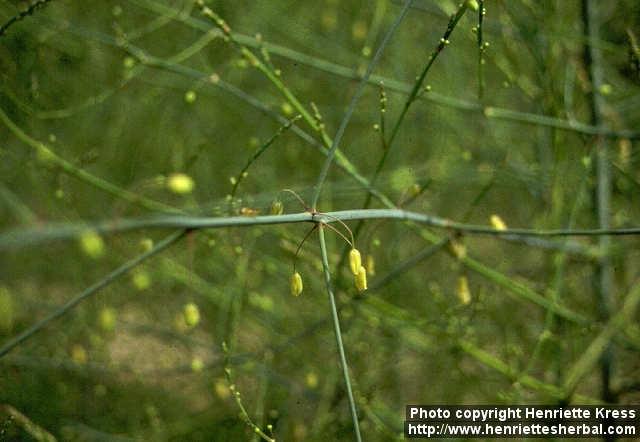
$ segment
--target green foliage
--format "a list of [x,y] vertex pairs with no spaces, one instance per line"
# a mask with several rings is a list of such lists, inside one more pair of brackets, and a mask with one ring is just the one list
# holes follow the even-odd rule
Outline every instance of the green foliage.
[[640,193],[638,36],[640,3],[630,0],[613,3],[592,1],[413,1],[403,17],[404,1],[195,1],[131,0],[96,2],[0,0],[0,173],[0,439],[27,440],[352,440],[358,425],[364,441],[401,438],[404,405],[411,403],[637,403]]

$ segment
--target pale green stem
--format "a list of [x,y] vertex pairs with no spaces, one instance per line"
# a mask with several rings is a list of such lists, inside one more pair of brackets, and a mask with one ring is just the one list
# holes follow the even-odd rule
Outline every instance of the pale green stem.
[[[132,231],[145,228],[173,228],[206,229],[229,227],[240,227],[262,225],[275,225],[308,222],[321,222],[326,224],[343,221],[386,219],[410,222],[461,233],[493,236],[509,240],[536,237],[566,237],[631,236],[640,235],[640,227],[612,229],[561,229],[541,230],[522,228],[512,228],[500,230],[487,226],[461,223],[440,217],[398,209],[357,209],[320,213],[303,212],[290,214],[276,215],[219,217],[208,217],[173,215],[150,218],[126,218],[88,223],[50,223],[43,226],[15,229],[0,234],[0,249],[22,247],[53,240],[73,239],[88,228],[104,234]],[[439,242],[439,240],[429,236],[429,241]],[[588,256],[599,256],[583,251]]]
[[327,291],[329,297],[332,317],[337,344],[346,388],[355,435],[358,442],[362,441],[360,433],[359,424],[355,402],[353,394],[349,375],[349,371],[345,354],[339,320],[331,279],[324,234],[324,230],[321,226],[319,230],[319,237],[323,269]]

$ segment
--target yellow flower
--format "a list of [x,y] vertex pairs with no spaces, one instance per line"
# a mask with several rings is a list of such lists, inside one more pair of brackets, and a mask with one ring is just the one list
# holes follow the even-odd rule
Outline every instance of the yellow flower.
[[200,314],[198,306],[194,303],[189,303],[184,306],[183,314],[185,323],[189,328],[195,327],[200,321]]
[[174,193],[179,194],[186,194],[191,193],[195,185],[193,179],[189,176],[185,174],[181,173],[174,173],[168,177],[167,181],[167,185],[168,189]]
[[493,214],[490,218],[491,225],[492,225],[494,229],[501,231],[507,230],[507,227],[505,223],[497,214]]
[[290,284],[291,292],[293,296],[298,296],[302,293],[303,289],[303,284],[301,276],[298,272],[295,272],[292,276],[290,282]]
[[355,276],[355,283],[357,290],[361,292],[367,290],[367,284],[366,269],[362,266],[360,266],[358,271],[356,275]]
[[84,253],[91,258],[95,259],[99,258],[103,255],[105,251],[105,247],[104,242],[101,236],[96,232],[92,230],[87,230],[81,234],[79,239],[81,248]]
[[463,305],[468,305],[471,301],[471,295],[470,291],[467,277],[463,275],[458,278],[457,290],[457,294],[458,298]]
[[352,248],[349,254],[349,261],[351,270],[353,274],[357,276],[360,268],[362,265],[361,255],[359,251],[355,248]]

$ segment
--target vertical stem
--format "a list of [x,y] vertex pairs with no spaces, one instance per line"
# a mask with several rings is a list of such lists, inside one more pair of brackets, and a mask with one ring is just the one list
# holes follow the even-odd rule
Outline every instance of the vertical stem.
[[354,429],[357,442],[362,442],[359,426],[357,412],[352,390],[342,338],[338,315],[331,280],[324,234],[324,229],[321,223],[319,230],[319,237],[322,259],[323,270],[328,294],[330,302],[332,316],[335,334],[346,387]]
[[[591,0],[582,0],[582,17],[585,35],[587,44],[584,49],[584,60],[588,73],[591,85],[590,97],[591,115],[591,121],[594,126],[601,128],[603,124],[602,111],[603,100],[599,92],[602,82],[602,72],[601,55],[597,43],[599,39],[599,34],[597,12],[597,1]],[[602,135],[597,135],[595,140],[597,184],[594,193],[596,215],[599,227],[607,229],[610,225],[611,174],[608,156],[608,143]],[[599,244],[601,251],[601,256],[596,265],[595,286],[599,312],[599,319],[604,322],[608,321],[612,310],[613,271],[609,255],[610,238],[606,235],[599,237]],[[604,401],[610,402],[614,400],[610,385],[613,354],[609,344],[600,361],[600,369],[602,397]]]
[[484,0],[478,0],[478,22],[477,33],[478,55],[478,99],[482,102],[484,95],[484,75],[483,71],[484,59],[484,51],[485,49],[483,39],[483,20],[485,13]]

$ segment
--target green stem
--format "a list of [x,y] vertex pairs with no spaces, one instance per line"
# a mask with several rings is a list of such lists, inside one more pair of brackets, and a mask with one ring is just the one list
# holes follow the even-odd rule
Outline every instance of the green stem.
[[478,23],[477,32],[478,54],[478,99],[482,102],[484,95],[484,73],[483,66],[485,62],[484,57],[484,52],[485,50],[483,38],[483,21],[485,13],[484,0],[478,0]]
[[332,317],[343,375],[347,392],[352,420],[356,439],[358,442],[362,441],[360,433],[358,418],[350,380],[348,367],[343,344],[338,314],[334,295],[332,285],[324,234],[324,230],[321,226],[319,230],[319,237],[323,269],[327,291],[329,297]]
[[43,7],[52,0],[37,0],[31,4],[28,8],[16,15],[3,24],[0,28],[0,37],[6,33],[7,29],[17,22],[24,19],[33,14],[37,10]]
[[231,196],[231,201],[232,203],[240,183],[244,179],[249,168],[276,140],[280,135],[291,127],[301,116],[297,115],[278,129],[274,135],[255,151],[255,152],[238,174],[233,185]]
[[[519,376],[518,371],[510,366],[506,363],[468,341],[459,339],[458,344],[463,351],[484,365],[493,369],[502,374],[512,381],[517,381],[522,385],[533,390],[541,391],[559,400],[564,400],[566,396],[564,389],[551,384],[546,383],[528,375],[523,376]],[[582,403],[598,403],[600,402],[586,396],[576,396],[575,399]]]
[[43,428],[35,423],[25,415],[12,406],[7,404],[0,405],[0,418],[3,423],[3,429],[1,434],[5,434],[7,426],[19,426],[35,440],[41,442],[57,442],[57,439],[53,435]]
[[[599,91],[603,81],[601,57],[599,49],[595,44],[599,38],[599,26],[597,14],[598,2],[591,0],[582,0],[582,14],[584,30],[587,44],[584,49],[584,60],[591,84],[590,102],[591,110],[591,122],[596,127],[603,127],[603,98]],[[595,202],[594,213],[600,228],[606,229],[610,226],[611,196],[611,168],[609,160],[609,146],[602,136],[596,136],[595,142],[596,156],[596,183],[594,191],[594,198]],[[604,322],[608,321],[613,309],[613,269],[610,257],[607,255],[611,242],[609,237],[599,237],[599,245],[601,253],[596,267],[595,284],[599,319]],[[611,347],[607,346],[601,353],[600,368],[602,395],[603,400],[609,402],[614,399],[611,390],[613,352]]]
[[241,398],[241,394],[234,382],[231,376],[230,359],[228,345],[224,341],[222,346],[225,357],[225,367],[224,371],[229,385],[229,388],[240,411],[240,416],[247,426],[248,426],[253,430],[254,434],[258,436],[266,442],[276,442],[275,439],[267,435],[261,428],[261,427],[254,423],[249,414],[244,406]]
[[[160,228],[207,229],[229,227],[241,227],[261,225],[273,225],[310,222],[329,224],[335,222],[382,219],[408,221],[450,231],[471,234],[493,236],[509,240],[537,237],[588,237],[611,236],[631,236],[640,235],[640,227],[613,229],[573,229],[541,230],[521,228],[512,228],[504,230],[497,230],[493,227],[461,223],[431,215],[397,209],[356,209],[321,213],[302,212],[290,214],[276,215],[220,217],[206,217],[179,215],[172,215],[150,218],[126,218],[88,223],[52,223],[42,226],[11,230],[0,234],[0,250],[38,244],[47,241],[56,240],[73,239],[88,228],[102,234],[109,234],[132,231],[148,228]],[[588,256],[599,256],[587,250],[583,251]],[[435,243],[440,240],[430,237]],[[580,249],[574,249],[577,254]]]
[[412,88],[401,112],[393,128],[387,145],[387,149],[378,166],[371,182],[373,184],[384,162],[387,153],[390,149],[397,134],[412,103],[417,99],[427,74],[438,56],[449,43],[449,38],[459,21],[467,10],[467,3],[463,2],[456,13],[450,20],[443,36],[433,52],[430,56],[428,61]]

